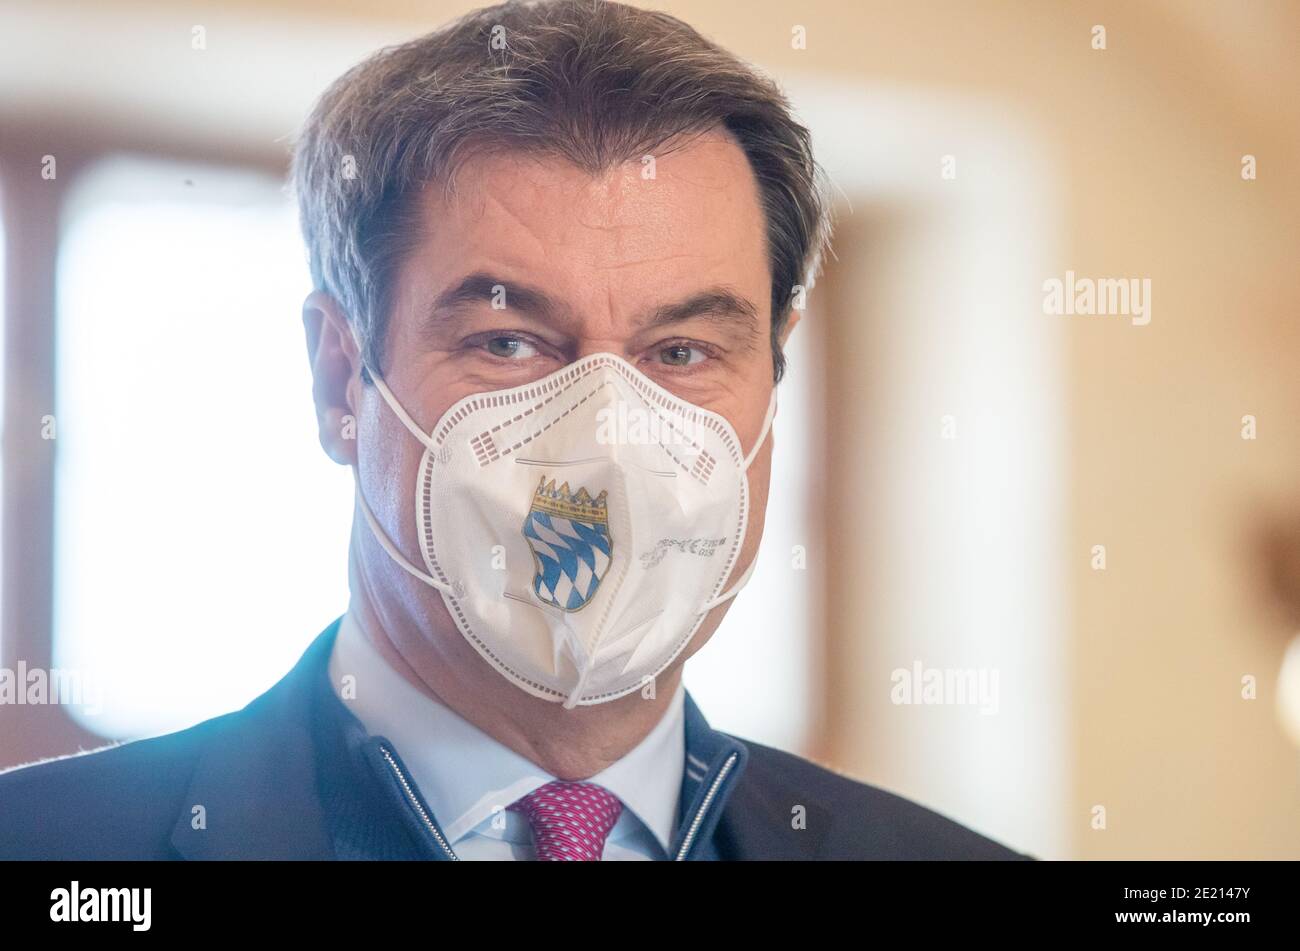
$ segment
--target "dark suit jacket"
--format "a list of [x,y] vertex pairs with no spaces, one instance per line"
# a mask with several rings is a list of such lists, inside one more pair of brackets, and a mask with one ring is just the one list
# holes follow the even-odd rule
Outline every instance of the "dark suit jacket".
[[[323,630],[284,678],[243,708],[174,733],[18,767],[0,773],[0,859],[455,859],[440,826],[387,738],[369,735],[329,684],[327,664],[339,621]],[[680,860],[815,859],[1030,859],[904,798],[848,778],[790,754],[711,729],[688,693],[686,697],[686,763],[678,828],[669,855]]]

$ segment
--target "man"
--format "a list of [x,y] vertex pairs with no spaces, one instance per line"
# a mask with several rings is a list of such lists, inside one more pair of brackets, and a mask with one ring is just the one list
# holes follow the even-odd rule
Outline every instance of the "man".
[[179,732],[0,775],[0,855],[41,857],[640,860],[1025,857],[919,806],[782,752],[712,730],[680,681],[684,662],[707,642],[748,577],[762,535],[782,348],[800,318],[795,304],[815,275],[830,226],[808,136],[771,83],[673,18],[611,3],[565,1],[482,9],[436,33],[380,53],[337,80],[315,108],[296,147],[294,171],[314,287],[303,308],[321,443],[332,460],[354,468],[358,495],[350,555],[351,605],[280,682],[244,709]]

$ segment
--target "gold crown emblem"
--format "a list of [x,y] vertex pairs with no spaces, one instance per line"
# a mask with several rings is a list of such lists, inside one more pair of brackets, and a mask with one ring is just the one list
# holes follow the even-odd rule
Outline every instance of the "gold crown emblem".
[[543,475],[535,494],[531,509],[552,515],[587,522],[608,522],[607,491],[602,490],[598,496],[593,498],[585,487],[580,488],[576,494],[571,492],[567,481],[561,484],[557,490],[554,478],[549,483]]

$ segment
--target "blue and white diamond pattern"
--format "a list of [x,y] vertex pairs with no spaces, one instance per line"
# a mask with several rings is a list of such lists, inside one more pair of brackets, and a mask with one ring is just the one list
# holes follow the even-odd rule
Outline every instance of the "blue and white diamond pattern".
[[536,556],[539,569],[534,578],[534,591],[542,601],[568,611],[575,611],[590,602],[611,562],[611,539],[605,522],[591,523],[532,510],[525,521],[523,532]]

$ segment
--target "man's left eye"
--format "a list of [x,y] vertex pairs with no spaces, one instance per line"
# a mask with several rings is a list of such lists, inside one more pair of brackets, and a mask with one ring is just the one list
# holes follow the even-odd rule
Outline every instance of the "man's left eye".
[[521,338],[512,336],[497,336],[486,341],[488,351],[495,356],[507,358],[527,358],[537,354],[537,350],[527,341]]
[[705,355],[700,349],[683,344],[678,344],[661,349],[660,355],[664,363],[676,366],[684,366],[700,362],[705,359]]

